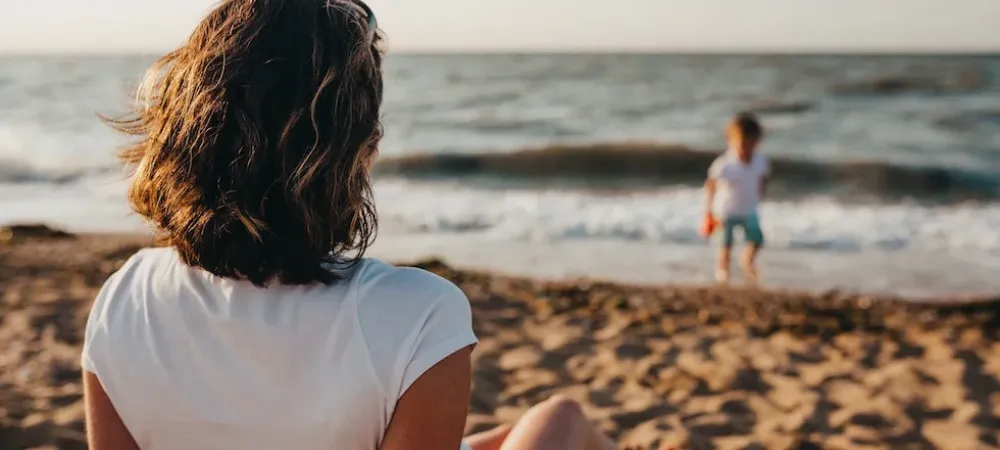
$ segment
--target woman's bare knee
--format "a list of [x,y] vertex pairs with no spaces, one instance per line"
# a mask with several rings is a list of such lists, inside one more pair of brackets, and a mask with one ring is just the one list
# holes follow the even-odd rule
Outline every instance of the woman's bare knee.
[[567,414],[577,414],[582,415],[582,407],[577,401],[562,394],[557,394],[544,401],[543,403],[546,407]]
[[581,423],[586,423],[586,418],[579,403],[572,399],[562,395],[555,395],[537,406],[539,414],[543,416],[548,422],[556,422],[564,426],[572,426]]
[[588,422],[579,403],[563,395],[557,395],[532,407],[517,424],[502,449],[509,450],[606,450],[617,448],[614,444]]

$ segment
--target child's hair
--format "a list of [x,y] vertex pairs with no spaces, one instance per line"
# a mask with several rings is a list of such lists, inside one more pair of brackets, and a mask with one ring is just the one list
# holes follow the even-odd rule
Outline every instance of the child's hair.
[[739,113],[730,122],[727,128],[728,134],[739,136],[745,139],[752,140],[758,140],[762,138],[764,132],[762,126],[756,117],[751,113]]
[[110,122],[119,130],[140,140],[122,152],[123,162],[135,169],[128,196],[134,210],[153,224],[162,241],[176,249],[184,262],[222,277],[248,280],[261,287],[274,280],[283,284],[329,283],[337,279],[330,264],[345,266],[358,261],[373,241],[377,225],[367,168],[381,139],[380,107],[383,96],[381,37],[370,9],[358,0],[225,0],[200,23],[185,44],[154,63],[138,92],[135,117]]

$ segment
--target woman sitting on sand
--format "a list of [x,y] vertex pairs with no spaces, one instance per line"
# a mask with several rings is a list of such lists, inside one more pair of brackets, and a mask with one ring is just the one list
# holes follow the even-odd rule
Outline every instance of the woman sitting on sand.
[[[140,251],[104,284],[89,318],[83,355],[88,438],[91,450],[122,449],[344,449],[427,450],[460,448],[470,396],[470,354],[475,344],[469,303],[463,293],[448,281],[421,270],[397,267],[361,257],[375,235],[376,223],[369,174],[381,134],[379,115],[383,93],[381,40],[373,13],[361,2],[322,0],[226,0],[206,17],[184,45],[159,60],[140,89],[136,119],[114,124],[140,140],[123,155],[135,171],[128,197],[135,211],[152,223],[167,247]],[[468,438],[473,449],[612,449],[614,445],[586,422],[576,403],[555,398],[534,407],[517,425]]]

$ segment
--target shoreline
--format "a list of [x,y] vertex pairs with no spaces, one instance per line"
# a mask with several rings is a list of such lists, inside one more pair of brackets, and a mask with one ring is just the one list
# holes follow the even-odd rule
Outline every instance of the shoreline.
[[[386,180],[376,181],[374,189],[380,212],[380,233],[369,255],[392,261],[410,261],[436,255],[459,267],[471,267],[544,279],[602,278],[630,284],[662,284],[705,285],[713,282],[716,246],[696,233],[704,194],[698,189],[670,189],[640,194],[607,196],[574,190],[489,190],[462,183]],[[908,203],[879,206],[847,205],[825,196],[799,202],[765,202],[761,211],[768,244],[760,258],[761,280],[766,287],[905,296],[913,299],[956,296],[1000,295],[1000,244],[987,225],[1000,215],[1000,203],[931,207]],[[7,193],[9,206],[0,223],[42,222],[81,232],[144,232],[147,228],[121,197],[126,186],[97,184],[67,185],[48,191],[34,185],[19,185]],[[88,190],[99,188],[101,199],[81,199],[77,191],[86,185]]]
[[[965,302],[918,302],[888,297],[681,286],[646,287],[586,280],[545,281],[456,268],[436,259],[410,263],[454,281],[469,297],[480,344],[474,353],[473,392],[467,433],[516,420],[529,406],[558,393],[580,401],[589,417],[621,444],[649,448],[668,442],[679,448],[933,448],[960,449],[1000,448],[1000,301],[991,298]],[[0,339],[10,344],[0,351],[0,450],[31,448],[84,449],[79,353],[89,305],[105,278],[135,251],[149,243],[149,236],[102,234],[64,236],[37,229],[0,243]]]
[[[488,233],[434,234],[395,234],[390,230],[377,240],[368,255],[391,261],[417,261],[436,258],[446,261],[453,267],[539,281],[609,283],[640,287],[661,287],[706,288],[719,286],[712,278],[716,255],[714,246],[704,241],[693,245],[657,244],[604,239],[591,239],[542,242],[492,235]],[[960,258],[930,253],[907,252],[865,253],[818,252],[768,248],[760,255],[759,264],[762,274],[762,290],[769,292],[796,292],[806,295],[848,295],[892,298],[920,303],[929,302],[962,302],[997,298],[1000,294],[1000,279],[991,276],[993,267],[1000,270],[1000,256],[964,255]],[[736,269],[736,280],[729,285],[738,290],[744,286]]]
[[[529,257],[533,262],[527,270],[510,270],[517,260],[493,264],[487,263],[480,257],[470,257],[462,252],[440,251],[462,247],[464,242],[450,242],[455,236],[434,236],[425,242],[414,236],[385,236],[378,240],[366,256],[378,258],[391,264],[412,266],[430,262],[446,266],[455,271],[526,280],[538,283],[577,283],[587,285],[614,285],[639,289],[655,289],[728,291],[733,294],[743,293],[754,295],[800,298],[820,297],[827,298],[864,298],[881,302],[890,301],[934,305],[955,305],[1000,302],[1000,290],[990,292],[983,290],[958,293],[910,291],[920,293],[900,293],[906,289],[881,290],[852,286],[827,286],[811,289],[804,288],[802,283],[791,283],[784,278],[775,285],[770,283],[754,286],[741,283],[738,270],[736,280],[726,285],[720,285],[710,280],[710,270],[704,268],[713,268],[712,251],[707,259],[696,251],[676,251],[681,255],[666,265],[664,281],[652,279],[648,275],[632,276],[624,274],[636,268],[631,266],[617,272],[609,271],[613,275],[597,276],[562,270],[547,270],[540,266],[556,262],[540,257],[537,249],[515,248],[533,253]],[[44,223],[14,223],[0,226],[0,249],[11,242],[65,237],[74,239],[124,241],[142,245],[152,245],[152,233],[111,231],[107,232],[91,231],[80,232],[54,227]],[[786,251],[770,249],[762,255],[762,264],[766,272],[771,273],[767,266],[768,260]],[[692,266],[702,267],[702,277],[691,277]],[[484,242],[479,248],[493,250],[497,242]],[[668,277],[671,270],[689,274],[678,278]],[[397,241],[419,241],[416,245],[404,245]],[[777,260],[779,266],[791,264],[786,260]],[[814,260],[822,266],[829,267],[834,265]],[[688,260],[678,265],[676,259]],[[615,246],[626,245],[615,242]],[[435,245],[439,251],[432,251]]]
[[[535,276],[472,264],[452,264],[449,257],[429,256],[425,253],[402,258],[379,258],[394,265],[418,267],[428,270],[443,270],[439,275],[460,274],[482,277],[492,277],[536,283],[560,285],[573,284],[589,286],[615,286],[628,289],[660,291],[665,289],[677,292],[699,292],[701,296],[709,292],[724,293],[728,295],[743,295],[787,301],[791,299],[849,299],[856,303],[899,303],[905,307],[924,305],[931,307],[959,307],[993,303],[1000,303],[1000,292],[993,294],[966,294],[911,296],[880,292],[869,292],[832,288],[817,290],[762,286],[751,286],[735,282],[725,285],[710,283],[636,281],[586,275],[556,276]],[[124,245],[139,248],[153,246],[153,237],[150,233],[132,232],[81,232],[67,231],[41,223],[0,225],[0,250],[40,242],[97,242],[107,245]]]

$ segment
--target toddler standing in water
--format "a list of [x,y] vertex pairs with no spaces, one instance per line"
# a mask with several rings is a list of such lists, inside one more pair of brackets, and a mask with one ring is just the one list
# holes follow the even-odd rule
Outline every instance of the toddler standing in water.
[[716,279],[720,282],[729,282],[730,255],[734,240],[734,235],[737,228],[741,230],[748,245],[741,260],[741,266],[746,279],[751,282],[757,282],[756,258],[764,243],[764,237],[760,225],[757,208],[764,195],[766,181],[770,168],[766,157],[755,151],[763,136],[763,129],[759,122],[752,114],[744,113],[736,116],[727,127],[728,151],[714,161],[709,170],[706,185],[706,215],[721,226],[721,235]]

